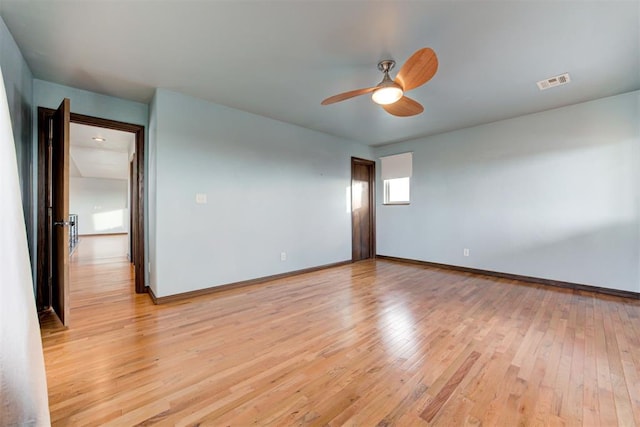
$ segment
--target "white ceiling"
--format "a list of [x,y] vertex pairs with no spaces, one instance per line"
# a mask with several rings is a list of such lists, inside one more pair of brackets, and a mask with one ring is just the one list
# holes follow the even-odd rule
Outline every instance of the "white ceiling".
[[[113,179],[129,179],[129,157],[135,146],[135,135],[131,133],[79,124],[71,123],[70,128],[70,176],[75,177]],[[103,142],[95,141],[94,137],[105,138]]]
[[[0,13],[22,51],[36,78],[148,103],[156,87],[173,90],[235,108],[374,145],[400,141],[640,89],[640,1],[307,1],[212,1],[0,0]],[[402,64],[415,50],[426,46],[435,49],[441,66],[432,81],[408,94],[426,107],[423,114],[409,118],[391,117],[365,96],[329,106],[320,106],[322,99],[340,92],[375,85],[382,77],[375,67],[380,59],[391,58]],[[539,92],[536,81],[569,71],[572,84]]]

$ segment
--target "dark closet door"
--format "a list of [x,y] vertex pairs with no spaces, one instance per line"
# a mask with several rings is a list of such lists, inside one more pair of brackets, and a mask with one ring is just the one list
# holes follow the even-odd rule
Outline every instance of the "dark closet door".
[[351,206],[352,220],[352,262],[375,257],[375,213],[374,193],[375,171],[375,162],[362,159],[352,158]]

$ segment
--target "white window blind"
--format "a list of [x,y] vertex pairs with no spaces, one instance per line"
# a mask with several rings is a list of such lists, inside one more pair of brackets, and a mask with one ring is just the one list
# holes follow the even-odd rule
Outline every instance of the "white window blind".
[[412,152],[407,153],[405,153],[389,156],[381,157],[381,176],[382,180],[412,177]]

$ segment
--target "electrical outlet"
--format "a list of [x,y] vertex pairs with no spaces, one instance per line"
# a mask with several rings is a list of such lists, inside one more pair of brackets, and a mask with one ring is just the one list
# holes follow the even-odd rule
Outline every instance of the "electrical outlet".
[[463,251],[463,255],[466,257],[468,257],[470,253],[469,249],[468,248],[464,248]]
[[199,204],[206,204],[207,202],[207,194],[205,193],[196,193],[196,203]]
[[287,256],[286,252],[281,252],[281,253],[280,257],[281,261],[285,261],[287,260]]

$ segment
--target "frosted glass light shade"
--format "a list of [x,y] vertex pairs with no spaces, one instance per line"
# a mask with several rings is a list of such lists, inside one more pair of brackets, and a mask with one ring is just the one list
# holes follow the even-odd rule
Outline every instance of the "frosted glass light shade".
[[373,92],[372,99],[375,103],[382,105],[386,105],[391,104],[399,100],[403,95],[402,89],[396,86],[388,86],[377,89]]

